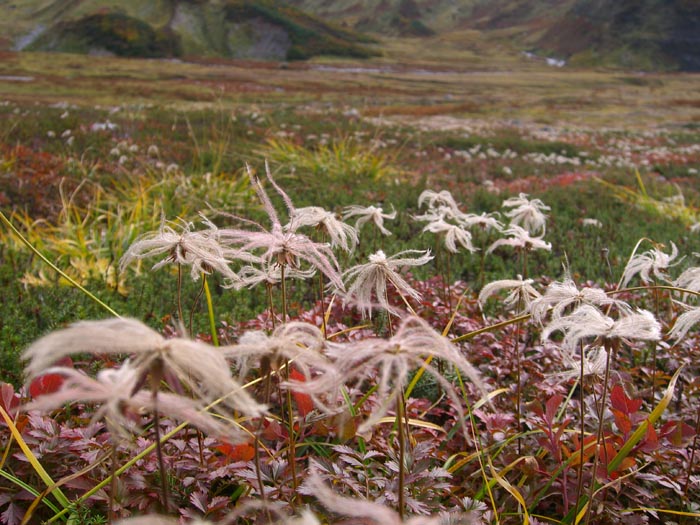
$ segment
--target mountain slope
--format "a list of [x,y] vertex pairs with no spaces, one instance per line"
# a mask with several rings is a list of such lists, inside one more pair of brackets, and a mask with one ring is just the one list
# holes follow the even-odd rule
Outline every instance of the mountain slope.
[[538,46],[552,51],[582,64],[602,62],[647,69],[665,69],[700,70],[700,3],[689,0],[617,0],[613,2],[604,0],[578,0],[557,25],[551,26],[538,42]]
[[694,0],[398,0],[285,0],[290,4],[328,19],[365,31],[398,36],[415,36],[406,31],[406,21],[419,21],[425,29],[424,33],[453,34],[466,30],[479,30],[490,39],[514,45],[522,50],[563,59],[575,64],[661,70],[700,71],[700,2]]
[[14,1],[0,0],[0,29],[5,36],[2,42],[3,47],[23,50],[66,51],[84,53],[107,53],[126,56],[162,57],[188,55],[284,60],[289,59],[302,59],[321,54],[361,57],[375,56],[378,52],[367,45],[372,43],[371,39],[320,20],[294,7],[270,0],[155,0],[147,2],[132,0],[117,1],[93,0],[34,0]]

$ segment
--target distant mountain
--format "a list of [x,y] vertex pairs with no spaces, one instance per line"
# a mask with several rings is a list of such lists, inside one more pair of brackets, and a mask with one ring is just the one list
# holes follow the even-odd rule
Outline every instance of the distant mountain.
[[289,4],[354,29],[397,36],[429,36],[433,34],[450,34],[466,30],[479,30],[491,38],[508,42],[521,50],[565,60],[572,64],[591,66],[600,65],[639,69],[700,71],[700,0],[284,0]]
[[151,1],[129,0],[0,0],[0,47],[24,50],[59,51],[146,57],[173,57],[193,55],[217,57],[284,60],[303,59],[318,55],[367,57],[379,54],[372,39],[315,17],[291,5],[271,0],[165,0]]
[[523,51],[542,58],[552,58],[572,65],[621,67],[631,69],[700,71],[700,0],[168,0],[0,0],[0,49],[42,50],[152,57],[200,56],[280,60],[303,59],[319,55],[367,57],[379,54],[380,45],[362,33],[397,37],[451,39],[456,43],[464,33],[483,39],[473,51],[477,55],[484,46],[498,45],[509,52]]

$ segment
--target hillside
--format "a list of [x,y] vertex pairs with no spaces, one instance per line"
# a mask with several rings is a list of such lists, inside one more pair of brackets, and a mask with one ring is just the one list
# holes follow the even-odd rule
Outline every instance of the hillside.
[[91,0],[25,0],[21,1],[0,1],[0,26],[3,36],[0,45],[6,49],[53,51],[147,57],[207,56],[214,57],[282,60],[303,59],[318,55],[369,57],[377,54],[370,39],[316,18],[293,6],[269,0],[157,0],[148,2]]
[[695,0],[393,0],[286,0],[289,4],[358,30],[396,36],[456,35],[465,30],[479,30],[485,39],[539,55],[555,57],[576,65],[621,67],[635,69],[700,71],[700,3]]

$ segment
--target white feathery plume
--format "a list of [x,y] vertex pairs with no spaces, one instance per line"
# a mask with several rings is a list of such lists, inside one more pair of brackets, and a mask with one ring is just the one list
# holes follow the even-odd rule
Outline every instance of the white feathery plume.
[[446,190],[436,192],[432,190],[425,190],[419,195],[418,202],[418,208],[422,207],[424,203],[427,203],[428,207],[432,209],[442,207],[450,208],[452,210],[459,213],[459,208],[454,198],[450,192]]
[[[584,347],[583,362],[583,376],[593,376],[599,378],[604,377],[607,363],[607,351],[601,346]],[[567,380],[581,377],[581,366],[580,357],[574,353],[563,349],[563,363],[565,366],[565,370],[551,374],[548,376]]]
[[673,283],[674,286],[695,292],[700,293],[700,267],[690,267],[683,271]]
[[497,212],[487,213],[485,212],[481,214],[464,214],[458,219],[461,225],[466,228],[472,228],[476,227],[488,231],[492,230],[503,231],[504,225],[496,218],[501,215]]
[[501,246],[510,246],[519,249],[530,250],[541,249],[551,251],[551,244],[544,241],[541,236],[537,237],[533,237],[527,230],[517,225],[511,224],[507,229],[503,230],[503,234],[511,236],[510,237],[498,239],[487,248],[487,254],[492,252]]
[[[367,314],[371,318],[372,310],[377,304],[382,308],[395,315],[398,311],[389,304],[387,297],[387,284],[391,283],[401,295],[410,297],[416,300],[420,300],[420,294],[408,284],[398,272],[400,268],[408,266],[419,266],[425,264],[433,258],[429,251],[411,250],[406,250],[389,257],[381,250],[369,256],[369,263],[354,266],[343,273],[343,277],[349,285],[344,295],[345,304],[352,302],[362,311],[363,315]],[[405,257],[413,254],[417,257]],[[373,292],[377,300],[372,299]]]
[[547,314],[551,311],[551,319],[560,318],[568,307],[589,304],[595,306],[616,306],[619,311],[626,313],[631,313],[632,309],[626,302],[615,299],[607,294],[601,289],[588,287],[579,290],[571,278],[567,277],[562,281],[556,281],[549,284],[543,296],[534,300],[530,306],[530,312],[534,321],[538,323],[542,323]]
[[238,344],[222,347],[223,354],[228,359],[236,363],[240,376],[245,376],[251,367],[251,361],[255,360],[252,366],[257,367],[262,358],[269,359],[272,369],[276,370],[287,361],[292,361],[294,365],[307,379],[311,379],[313,369],[327,369],[331,366],[322,352],[325,341],[322,333],[316,326],[302,322],[289,322],[278,326],[270,336],[261,331],[250,331],[243,334],[240,339]]
[[178,264],[191,267],[191,278],[196,281],[202,273],[209,274],[215,271],[228,278],[236,278],[229,266],[230,261],[226,257],[226,249],[219,243],[216,230],[212,223],[205,219],[204,221],[211,229],[202,231],[193,231],[194,223],[181,220],[179,233],[163,219],[158,232],[149,232],[137,238],[130,246],[120,260],[120,271],[134,261],[158,255],[167,254],[165,258],[155,264],[151,270],[158,269],[168,264]]
[[509,293],[504,300],[504,305],[508,308],[517,308],[519,303],[523,311],[527,311],[533,300],[540,298],[540,293],[531,285],[535,282],[531,279],[523,279],[519,274],[517,279],[507,279],[494,281],[485,285],[481,291],[478,298],[479,302],[483,304],[488,297],[507,289]]
[[581,225],[585,227],[589,227],[602,228],[603,225],[602,222],[597,219],[593,218],[583,218],[581,221]]
[[519,225],[528,231],[533,234],[541,231],[544,235],[547,216],[543,212],[551,209],[547,206],[539,199],[528,199],[528,195],[524,193],[520,193],[518,197],[509,198],[504,201],[502,205],[504,207],[514,208],[504,214],[511,219],[511,225]]
[[343,214],[343,219],[346,219],[357,216],[358,218],[355,224],[355,229],[358,230],[365,224],[372,221],[382,234],[388,236],[393,234],[389,230],[384,227],[384,219],[392,220],[396,218],[397,213],[393,205],[391,213],[384,213],[382,207],[369,206],[365,207],[357,205],[352,205],[345,208]]
[[310,207],[297,208],[292,212],[289,223],[284,227],[288,231],[296,232],[300,228],[305,226],[321,228],[327,233],[331,240],[331,247],[337,246],[347,252],[353,251],[359,240],[357,232],[355,228],[337,219],[335,214],[321,207],[312,206]]
[[441,219],[430,223],[423,229],[423,232],[429,232],[437,234],[443,234],[445,243],[447,250],[455,254],[460,250],[457,246],[458,243],[465,249],[471,252],[478,251],[473,245],[471,233],[460,226],[448,223]]
[[427,364],[425,360],[428,356],[442,360],[454,366],[486,395],[487,390],[478,372],[467,360],[450,340],[438,333],[425,321],[415,316],[409,316],[404,319],[393,337],[389,339],[372,338],[344,344],[328,344],[328,354],[335,365],[335,373],[318,377],[311,381],[299,385],[299,390],[307,393],[327,392],[335,385],[353,382],[359,385],[376,369],[378,370],[377,398],[380,402],[366,421],[361,424],[358,430],[361,434],[375,425],[394,405],[398,395],[402,395],[411,371],[423,366],[438,381],[443,389],[452,399],[456,408],[461,411],[461,402],[452,384],[448,382],[432,364]]
[[[224,288],[234,288],[238,290],[245,288],[252,288],[263,283],[270,285],[275,285],[281,282],[282,275],[281,266],[275,263],[263,263],[259,266],[247,265],[239,269],[236,280],[231,280],[224,285]],[[285,279],[296,279],[305,280],[311,278],[317,273],[313,267],[306,270],[301,270],[293,268],[285,268]]]
[[676,339],[677,342],[682,339],[694,325],[700,322],[700,307],[690,309],[678,316],[672,328],[668,334],[669,338]]
[[41,395],[25,406],[25,410],[49,411],[63,407],[68,402],[78,401],[100,405],[91,420],[104,419],[108,428],[113,436],[126,439],[128,435],[127,429],[140,430],[136,425],[133,418],[140,418],[144,410],[151,412],[158,410],[162,413],[181,421],[187,421],[212,436],[225,437],[230,440],[247,436],[240,430],[222,425],[219,420],[204,412],[202,403],[187,397],[160,391],[156,401],[150,391],[138,390],[139,372],[127,359],[118,369],[105,369],[100,371],[95,379],[76,369],[65,367],[53,367],[48,369],[47,373],[58,374],[65,379],[59,390],[50,394]]
[[447,206],[437,206],[439,207],[429,208],[423,215],[413,215],[412,218],[417,221],[430,223],[440,221],[450,220],[461,223],[465,215],[458,210]]
[[667,254],[656,248],[633,256],[628,263],[623,273],[622,280],[622,287],[626,287],[629,282],[635,275],[639,274],[642,281],[645,284],[651,281],[652,274],[656,278],[668,282],[666,271],[669,267],[679,263],[681,259],[672,264],[672,262],[678,255],[678,250],[675,244],[671,241],[671,253]]
[[607,339],[656,340],[661,339],[661,326],[650,311],[638,310],[633,313],[623,314],[616,320],[607,316],[594,306],[587,304],[583,304],[570,314],[553,320],[545,327],[542,333],[542,339],[547,339],[554,331],[562,331],[565,335],[564,342],[566,347],[570,349],[574,348],[580,339],[590,337],[600,337]]
[[[338,262],[333,253],[329,244],[315,242],[305,235],[289,231],[285,231],[273,206],[259,179],[253,173],[248,166],[248,174],[255,189],[272,224],[269,231],[257,223],[253,223],[260,231],[253,231],[229,228],[219,230],[219,235],[222,240],[237,247],[238,253],[247,254],[262,252],[260,258],[268,264],[277,263],[286,267],[298,269],[300,261],[304,261],[324,274],[334,286],[341,290],[343,289],[342,279],[340,275]],[[284,200],[290,215],[294,214],[295,209],[289,198],[272,178],[266,164],[268,180]]]
[[234,408],[252,416],[259,416],[265,412],[265,407],[257,403],[231,376],[228,364],[220,350],[209,345],[183,338],[167,339],[138,320],[123,318],[95,321],[82,321],[42,337],[25,350],[22,358],[30,360],[25,370],[30,378],[40,374],[53,363],[65,356],[78,353],[101,354],[131,354],[135,356],[132,366],[139,371],[140,377],[144,377],[155,367],[167,370],[204,402],[225,396],[227,402]]

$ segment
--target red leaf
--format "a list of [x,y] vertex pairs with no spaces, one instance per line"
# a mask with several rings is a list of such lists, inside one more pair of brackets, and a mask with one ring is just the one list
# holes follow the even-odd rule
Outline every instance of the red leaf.
[[640,449],[645,452],[652,452],[658,448],[658,436],[653,426],[649,424],[647,428],[647,433],[645,439],[640,446]]
[[546,403],[546,422],[551,425],[555,421],[557,410],[563,399],[563,396],[560,394],[554,394]]
[[627,396],[622,386],[618,384],[613,386],[611,393],[611,403],[614,408],[627,415],[633,414],[639,410],[644,402],[640,399],[632,399]]
[[227,459],[234,462],[243,461],[249,461],[253,459],[255,455],[255,450],[253,446],[247,443],[236,444],[234,445],[225,441],[213,448],[225,455]]
[[664,437],[673,445],[677,447],[685,446],[695,434],[695,430],[684,422],[680,421],[669,421],[661,427],[659,434]]
[[[29,393],[31,397],[35,398],[39,396],[53,393],[59,390],[64,382],[64,378],[59,374],[49,373],[36,377],[30,384],[29,389]],[[67,356],[62,358],[55,363],[55,366],[59,366],[73,368],[73,360]]]
[[29,389],[30,396],[34,398],[44,395],[54,393],[60,389],[64,381],[63,375],[52,373],[37,376],[30,384]]
[[10,415],[18,405],[19,406],[20,399],[18,394],[15,392],[14,388],[11,384],[7,383],[0,383],[0,404],[5,411]]
[[[297,409],[300,415],[304,418],[312,411],[314,407],[312,398],[307,394],[292,390],[292,396],[297,406]],[[289,378],[299,382],[305,382],[306,379],[304,375],[296,369],[292,367],[289,373]]]
[[632,423],[629,418],[627,414],[614,408],[613,407],[612,412],[614,416],[616,425],[621,432],[626,436],[631,432],[632,427]]
[[263,438],[272,441],[279,440],[285,440],[287,435],[283,428],[277,421],[271,420],[263,420],[263,426],[264,428],[261,434]]

